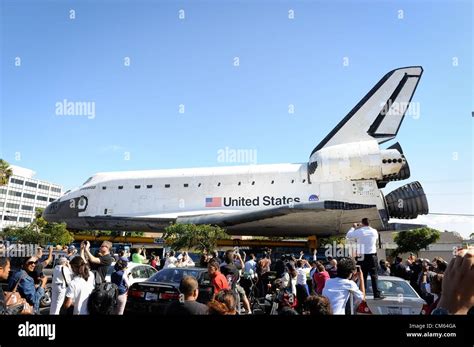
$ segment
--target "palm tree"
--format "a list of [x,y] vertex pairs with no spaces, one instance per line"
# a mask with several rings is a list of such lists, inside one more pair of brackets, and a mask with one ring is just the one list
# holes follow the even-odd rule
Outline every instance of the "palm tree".
[[0,159],[0,186],[2,186],[8,184],[10,178],[13,174],[13,172],[11,168],[9,163],[2,159]]

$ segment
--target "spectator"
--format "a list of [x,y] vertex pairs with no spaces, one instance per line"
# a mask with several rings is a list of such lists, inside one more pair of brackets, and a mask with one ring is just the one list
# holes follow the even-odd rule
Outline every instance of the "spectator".
[[324,315],[332,315],[333,313],[332,312],[330,303],[328,298],[324,296],[320,295],[312,295],[308,297],[307,298],[305,302],[306,313],[310,315],[315,315],[319,316]]
[[70,245],[67,250],[67,254],[66,257],[69,261],[71,260],[78,255],[76,247],[74,245]]
[[166,259],[165,264],[163,268],[165,269],[169,268],[173,268],[176,267],[177,259],[175,256],[175,252],[170,250],[169,255]]
[[114,259],[110,253],[112,247],[112,243],[108,241],[103,241],[98,252],[96,256],[92,255],[90,251],[90,243],[87,241],[81,243],[81,257],[89,263],[91,270],[96,271],[99,278],[95,281],[105,282],[105,279],[108,269],[114,261]]
[[[239,296],[243,303],[244,308],[249,315],[251,312],[250,304],[243,288],[239,285],[240,278],[240,274],[239,270],[242,270],[243,261],[238,251],[229,250],[225,252],[224,262],[221,266],[220,269],[222,273],[226,278],[229,285],[230,289],[234,291],[234,294]],[[240,261],[235,262],[234,259],[238,259]]]
[[316,290],[316,284],[314,281],[314,275],[317,271],[317,261],[315,260],[311,260],[309,263],[311,267],[309,274],[309,278],[311,279],[311,288],[310,292],[315,292]]
[[320,261],[316,262],[317,272],[314,273],[313,278],[313,279],[315,283],[315,292],[319,295],[321,295],[325,286],[326,281],[330,278],[329,274],[325,269],[324,265],[320,262],[318,262]]
[[211,255],[212,255],[211,259],[216,260],[219,264],[219,266],[222,262],[221,258],[219,257],[219,253],[216,249],[215,251],[213,251]]
[[286,268],[286,270],[281,279],[282,281],[282,288],[287,292],[291,294],[296,298],[297,292],[296,286],[298,273],[295,268],[291,263],[287,263]]
[[179,289],[181,294],[184,296],[184,301],[175,301],[170,304],[166,309],[165,314],[181,316],[198,315],[207,315],[209,310],[207,306],[196,301],[199,295],[199,286],[197,281],[194,277],[190,276],[184,276],[181,281]]
[[58,263],[55,267],[53,271],[52,278],[52,289],[51,302],[49,314],[52,315],[59,315],[62,306],[64,302],[67,288],[71,281],[71,270],[69,266],[69,260],[65,257],[60,257]]
[[244,270],[244,274],[250,277],[250,278],[254,278],[256,275],[256,270],[257,264],[255,255],[252,252],[249,256],[250,259],[246,262],[245,263]]
[[[18,307],[17,309],[13,310],[7,308],[5,301],[5,296],[1,284],[0,286],[0,316],[3,315],[8,315],[19,314],[22,308],[23,307]],[[9,258],[5,257],[4,255],[0,255],[0,281],[4,281],[8,279],[9,274],[10,270],[10,262]]]
[[115,271],[111,276],[111,283],[117,285],[118,292],[117,301],[117,305],[115,309],[115,314],[119,315],[123,315],[127,300],[128,291],[129,287],[129,282],[126,274],[126,270],[128,266],[127,258],[120,258],[116,263],[114,267]]
[[33,278],[35,285],[40,285],[43,277],[44,277],[43,271],[44,267],[47,267],[51,262],[53,258],[53,247],[49,247],[48,257],[43,261],[41,261],[41,260],[43,256],[43,249],[39,246],[37,250],[36,256],[35,256],[38,260],[33,271],[27,271],[29,276]]
[[148,263],[148,261],[146,258],[146,249],[144,248],[136,248],[135,247],[134,252],[132,255],[132,261],[133,263],[144,264]]
[[228,289],[223,289],[216,295],[214,300],[212,300],[208,303],[209,313],[211,315],[234,315],[237,313],[236,306],[236,300],[232,290]]
[[296,263],[297,278],[296,283],[297,298],[298,302],[297,310],[301,313],[303,309],[303,305],[306,299],[309,295],[309,291],[307,283],[307,277],[309,274],[311,268],[310,267],[308,261],[303,259],[299,259]]
[[211,280],[214,290],[214,297],[221,291],[225,289],[230,289],[229,285],[226,278],[220,271],[220,267],[218,262],[214,259],[213,259],[209,261],[208,266],[208,273]]
[[280,294],[278,302],[278,315],[284,316],[288,316],[299,315],[299,314],[294,308],[294,306],[295,308],[297,303],[294,295],[290,293],[286,292],[284,292]]
[[328,259],[329,263],[325,267],[331,279],[337,277],[337,260],[332,258],[333,257],[328,257]]
[[178,267],[194,267],[195,265],[194,261],[192,259],[187,252],[183,252],[182,255],[176,265]]
[[154,268],[158,270],[159,269],[161,264],[160,257],[157,255],[152,255],[152,259],[150,263],[150,265]]
[[383,276],[390,276],[390,266],[388,262],[382,259],[381,261],[380,259],[378,271],[378,275]]
[[87,307],[89,298],[95,286],[94,276],[90,272],[87,264],[82,257],[75,257],[70,262],[70,266],[74,275],[74,276],[66,291],[66,300],[65,300],[62,308],[66,310],[73,306],[73,315],[87,315],[89,312]]
[[444,274],[442,286],[441,296],[437,307],[431,314],[460,314],[464,315],[473,311],[474,301],[474,286],[470,284],[474,283],[474,248],[470,248],[459,251],[455,258],[451,260]]
[[410,271],[408,267],[403,264],[403,259],[399,256],[397,256],[392,267],[393,271],[392,275],[398,277],[408,280],[410,279]]
[[40,283],[35,285],[34,280],[28,273],[32,273],[38,263],[38,257],[31,257],[23,259],[23,267],[18,271],[11,276],[8,282],[8,290],[11,292],[18,282],[18,287],[17,289],[21,296],[26,299],[29,304],[33,306],[34,312],[39,313],[39,308],[40,302],[44,295],[47,281],[47,276],[40,277]]
[[346,236],[347,239],[355,239],[360,244],[362,255],[358,260],[357,264],[361,267],[363,275],[364,286],[367,284],[367,275],[370,274],[374,300],[385,298],[378,289],[377,254],[377,250],[376,246],[378,238],[378,233],[376,229],[370,227],[368,218],[363,218],[360,227],[358,224],[354,224],[352,228],[348,232]]
[[444,274],[434,274],[429,283],[426,282],[426,274],[427,273],[423,274],[422,291],[432,295],[433,297],[426,313],[429,315],[437,306],[439,302],[441,296],[442,290],[442,285]]
[[[333,314],[345,314],[345,308],[350,295],[353,294],[355,301],[355,305],[365,299],[365,288],[363,278],[363,274],[359,271],[355,271],[357,270],[355,261],[351,258],[344,258],[339,261],[337,271],[337,277],[328,279],[323,290],[323,295],[327,297],[329,300]],[[360,288],[358,288],[354,280],[358,279]]]

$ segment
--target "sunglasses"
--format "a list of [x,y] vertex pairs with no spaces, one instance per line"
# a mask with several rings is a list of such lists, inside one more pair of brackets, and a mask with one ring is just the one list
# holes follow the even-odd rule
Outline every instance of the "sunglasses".
[[39,262],[37,261],[31,261],[27,262],[27,265],[37,264]]

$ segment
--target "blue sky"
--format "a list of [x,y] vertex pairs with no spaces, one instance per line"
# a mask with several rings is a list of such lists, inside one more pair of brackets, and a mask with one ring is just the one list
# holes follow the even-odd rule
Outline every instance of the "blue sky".
[[[472,5],[470,1],[195,1],[44,1],[0,0],[1,6],[1,149],[0,156],[13,164],[33,169],[39,178],[61,184],[67,189],[78,186],[94,172],[106,171],[233,165],[219,162],[217,152],[224,148],[257,150],[258,163],[306,162],[312,150],[385,73],[397,67],[422,65],[424,73],[413,100],[420,104],[420,118],[406,117],[397,138],[403,147],[412,171],[410,181],[419,180],[427,192],[431,212],[473,213],[472,116],[474,95],[472,87]],[[95,117],[57,115],[55,104],[63,100],[95,102]],[[471,217],[427,216],[432,225],[467,234],[474,231]],[[289,104],[294,105],[294,114],[287,113]],[[387,193],[401,184],[389,184]],[[294,19],[288,19],[289,10],[294,10]],[[70,10],[75,10],[75,19],[70,19]],[[184,10],[185,19],[179,19],[180,10]],[[240,66],[234,66],[235,57],[239,58]],[[343,66],[344,57],[348,57],[349,65]],[[184,104],[184,113],[179,112],[179,104]],[[127,56],[131,65],[123,65]],[[15,66],[19,57],[22,65]]]

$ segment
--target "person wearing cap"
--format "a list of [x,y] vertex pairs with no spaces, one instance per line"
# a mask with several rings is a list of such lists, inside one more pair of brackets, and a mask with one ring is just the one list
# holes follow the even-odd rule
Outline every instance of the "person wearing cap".
[[71,281],[71,270],[69,266],[69,260],[65,257],[60,257],[58,261],[58,265],[56,265],[53,271],[52,278],[52,290],[50,311],[49,314],[52,315],[59,315],[62,306],[66,295],[66,290],[69,285]]
[[111,276],[111,282],[117,285],[118,289],[117,305],[115,309],[115,314],[119,315],[123,315],[124,310],[126,305],[129,285],[128,277],[129,273],[127,275],[126,270],[128,266],[128,258],[124,257],[119,258],[114,267],[115,271]]
[[99,276],[101,281],[105,283],[105,278],[109,267],[114,261],[114,259],[110,253],[112,247],[112,243],[108,241],[103,241],[98,252],[96,256],[92,255],[90,251],[90,243],[87,241],[81,243],[81,257],[88,262],[92,271],[96,271]]
[[43,276],[39,284],[35,284],[34,279],[27,273],[32,273],[38,263],[38,257],[31,257],[29,258],[25,258],[23,264],[22,268],[11,276],[8,283],[8,291],[13,291],[18,282],[17,291],[20,293],[21,297],[25,298],[29,304],[33,306],[34,311],[39,314],[39,310],[40,302],[45,293],[45,289],[47,281],[47,277]]
[[77,250],[75,246],[74,245],[70,245],[67,250],[67,256],[66,256],[69,261],[73,259],[76,255],[77,257]]

